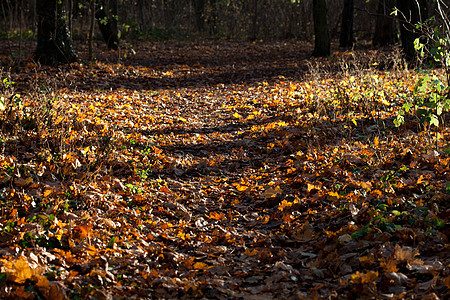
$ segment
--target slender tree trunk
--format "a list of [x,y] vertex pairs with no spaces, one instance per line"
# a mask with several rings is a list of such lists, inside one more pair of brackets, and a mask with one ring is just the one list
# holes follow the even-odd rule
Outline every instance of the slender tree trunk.
[[217,9],[217,5],[216,0],[209,0],[209,3],[211,7],[211,15],[209,19],[208,17],[209,25],[209,32],[211,35],[215,35],[217,32]]
[[379,0],[377,14],[375,32],[373,42],[373,46],[380,46],[393,45],[395,42],[394,21],[394,17],[389,14],[394,10],[395,2],[394,0]]
[[105,0],[96,0],[96,6],[95,19],[96,17],[101,32],[104,40],[107,43],[108,49],[113,49],[118,50],[119,41],[117,25],[117,7],[118,3],[117,0],[111,0],[111,8],[109,16],[107,10],[107,4]]
[[89,61],[93,61],[94,57],[93,56],[93,43],[94,39],[93,35],[94,33],[95,17],[95,0],[90,0],[90,23],[89,32],[88,51]]
[[64,20],[62,1],[56,0],[37,0],[36,4],[36,8],[38,20],[38,34],[37,38],[38,42],[35,54],[35,59],[43,64],[50,65],[55,65],[73,62],[77,60],[77,57],[71,43],[69,32]]
[[69,30],[70,38],[72,41],[73,24],[73,0],[68,0],[68,26]]
[[427,19],[427,13],[425,0],[397,0],[397,6],[400,12],[399,18],[400,26],[400,31],[403,51],[405,56],[408,60],[414,60],[416,57],[414,46],[414,42],[416,38],[420,37],[420,32],[416,29],[415,25],[423,20]]
[[196,26],[198,31],[201,32],[205,31],[204,30],[205,16],[205,0],[193,0],[194,9]]
[[330,42],[328,26],[327,9],[326,0],[313,0],[313,17],[314,23],[315,45],[313,55],[317,57],[318,56],[326,56],[330,55]]
[[342,16],[341,28],[340,37],[340,47],[349,48],[353,47],[354,39],[353,32],[354,10],[354,0],[344,0],[344,6]]
[[250,35],[250,40],[254,41],[255,40],[257,39],[258,27],[257,21],[258,19],[258,0],[252,0],[251,3],[251,10],[252,8]]

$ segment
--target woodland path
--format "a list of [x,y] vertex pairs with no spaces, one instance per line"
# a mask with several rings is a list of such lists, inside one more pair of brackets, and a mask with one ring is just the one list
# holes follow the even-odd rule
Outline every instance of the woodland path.
[[90,65],[76,64],[54,68],[36,66],[31,62],[18,66],[11,75],[27,109],[18,113],[19,123],[3,125],[3,166],[0,259],[4,276],[0,278],[0,294],[13,298],[21,293],[26,296],[108,299],[185,298],[227,299],[399,298],[447,296],[450,283],[448,266],[449,132],[448,127],[440,128],[441,139],[436,145],[413,121],[398,131],[392,123],[399,94],[409,95],[416,76],[406,71],[378,70],[384,65],[394,65],[389,54],[369,50],[334,54],[329,60],[309,58],[310,48],[297,42],[251,43],[222,41],[218,42],[141,43],[117,65],[117,53],[99,50],[97,63]]

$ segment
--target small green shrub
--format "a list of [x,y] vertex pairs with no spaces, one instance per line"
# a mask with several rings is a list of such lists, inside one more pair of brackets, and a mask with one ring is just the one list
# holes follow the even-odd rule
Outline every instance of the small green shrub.
[[437,127],[440,125],[439,118],[442,114],[450,110],[450,22],[448,17],[441,9],[441,1],[437,0],[438,16],[441,20],[439,25],[434,16],[422,23],[416,24],[416,28],[422,32],[422,36],[416,39],[414,43],[419,60],[423,61],[427,59],[430,67],[443,67],[445,75],[445,81],[434,75],[432,76],[427,72],[423,72],[415,86],[412,99],[406,102],[399,111],[394,123],[398,128],[404,123],[406,114],[411,113],[416,115],[422,124],[429,124]]

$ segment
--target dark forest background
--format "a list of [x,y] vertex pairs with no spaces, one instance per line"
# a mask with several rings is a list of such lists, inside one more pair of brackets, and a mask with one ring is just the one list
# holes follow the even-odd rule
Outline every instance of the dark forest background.
[[[96,10],[96,23],[93,36],[95,40],[102,40],[101,26],[107,24],[117,26],[117,32],[122,44],[124,40],[224,39],[253,40],[279,40],[294,39],[311,43],[314,39],[313,3],[322,1],[302,0],[137,0],[133,1],[123,0],[96,0],[95,4]],[[344,0],[336,1],[326,1],[327,6],[328,28],[330,39],[343,46],[370,47],[396,43],[400,43],[400,25],[392,10],[403,2],[417,3],[415,0],[405,1],[383,0]],[[2,0],[0,10],[0,38],[9,42],[7,48],[2,50],[3,54],[19,56],[27,49],[32,48],[36,39],[38,18],[36,0]],[[62,2],[64,9],[64,17],[73,41],[87,41],[90,35],[91,13],[91,1],[67,0]],[[421,14],[425,17],[432,16],[436,10],[436,0],[421,1],[422,9]],[[352,39],[350,43],[343,41],[342,33],[349,30],[345,18],[353,20]],[[349,15],[348,5],[354,6]]]

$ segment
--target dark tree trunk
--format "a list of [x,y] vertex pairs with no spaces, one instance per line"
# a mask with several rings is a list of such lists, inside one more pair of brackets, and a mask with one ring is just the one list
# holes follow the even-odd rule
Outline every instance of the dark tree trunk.
[[379,0],[377,14],[375,32],[373,42],[373,46],[380,46],[393,45],[395,42],[394,21],[394,17],[390,15],[394,9],[395,5],[395,0]]
[[107,44],[108,49],[118,49],[119,41],[117,25],[117,8],[118,4],[117,0],[111,0],[110,3],[109,16],[107,12],[108,7],[105,0],[96,0],[96,7],[95,18],[96,18],[103,38]]
[[215,35],[217,32],[216,28],[217,20],[217,5],[216,0],[209,0],[210,9],[211,11],[210,16],[207,20],[207,23],[209,23],[209,30],[211,35]]
[[205,4],[206,0],[193,0],[194,9],[196,25],[197,29],[199,32],[203,32],[204,31],[205,15]]
[[55,65],[69,63],[76,61],[77,57],[73,49],[68,28],[67,28],[63,14],[63,6],[62,1],[56,0],[36,0],[36,9],[38,21],[38,34],[37,38],[38,42],[35,54],[35,59],[41,63],[47,65]]
[[344,6],[342,15],[342,19],[340,37],[340,47],[349,48],[353,47],[354,39],[353,32],[354,10],[354,0],[344,0]]
[[250,4],[251,6],[252,13],[251,14],[251,21],[250,36],[250,40],[254,41],[257,39],[258,29],[258,0],[252,0]]
[[326,0],[313,0],[313,19],[314,23],[315,45],[313,55],[317,57],[320,56],[326,56],[330,55],[330,42],[328,26],[327,9]]
[[427,19],[427,13],[425,0],[398,0],[397,5],[399,12],[400,32],[402,44],[403,51],[406,58],[411,61],[415,59],[416,55],[414,47],[414,42],[416,38],[420,37],[420,32],[416,29],[415,25],[423,20]]

